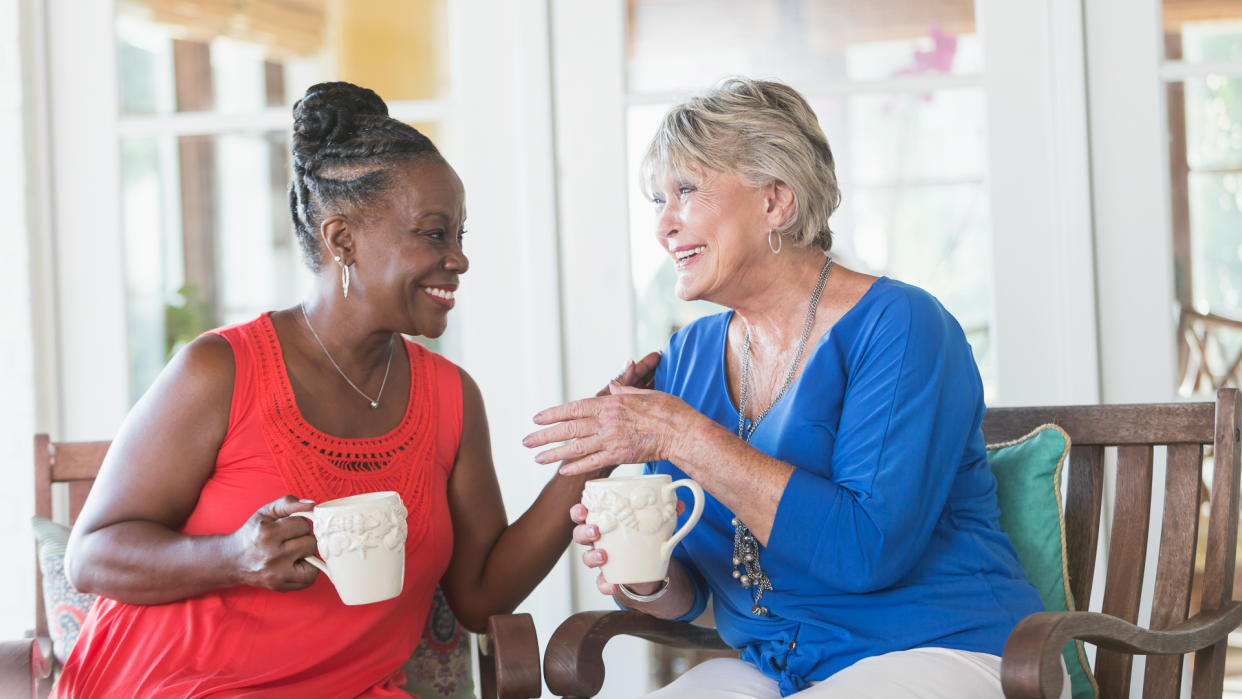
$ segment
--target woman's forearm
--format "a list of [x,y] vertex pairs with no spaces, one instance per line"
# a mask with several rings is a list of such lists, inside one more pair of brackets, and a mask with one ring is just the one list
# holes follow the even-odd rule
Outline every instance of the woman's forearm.
[[[489,615],[510,612],[528,596],[558,562],[571,540],[573,524],[567,513],[572,506],[580,501],[582,490],[588,476],[569,476],[555,475],[546,485],[527,511],[503,530],[489,551],[478,581],[477,591],[459,605],[470,607],[456,612],[463,623],[473,630],[482,629]],[[603,477],[598,472],[590,477]]]
[[74,587],[83,592],[99,595],[130,604],[153,605],[181,600],[218,589],[245,583],[243,572],[238,569],[228,536],[192,536],[180,534],[163,525],[142,521],[127,521],[110,525],[89,533],[76,533],[71,537],[66,557],[66,571]]
[[778,506],[794,467],[786,462],[770,457],[745,443],[734,433],[691,408],[691,414],[679,420],[678,431],[682,437],[675,442],[674,452],[668,459],[740,518],[760,543],[766,545],[771,532]]

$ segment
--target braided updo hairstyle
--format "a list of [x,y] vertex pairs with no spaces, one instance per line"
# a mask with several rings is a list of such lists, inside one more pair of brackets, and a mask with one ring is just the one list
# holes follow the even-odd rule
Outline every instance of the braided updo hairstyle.
[[389,117],[387,105],[374,91],[346,82],[327,82],[311,86],[293,108],[294,123],[291,144],[293,175],[289,188],[290,209],[295,232],[309,267],[317,273],[322,263],[318,227],[326,213],[333,213],[343,204],[361,206],[386,192],[392,181],[391,170],[399,163],[415,159],[441,156],[430,140],[413,127]]

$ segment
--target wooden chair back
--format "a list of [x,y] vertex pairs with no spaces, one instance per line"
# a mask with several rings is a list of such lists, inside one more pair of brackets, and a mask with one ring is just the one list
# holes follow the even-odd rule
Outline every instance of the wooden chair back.
[[[1239,395],[1236,389],[1221,389],[1213,402],[988,409],[983,428],[988,443],[1013,440],[1046,423],[1058,424],[1070,435],[1071,443],[1065,511],[1068,572],[1077,610],[1088,611],[1096,575],[1106,461],[1116,463],[1112,521],[1107,524],[1108,560],[1101,579],[1104,587],[1099,611],[1137,624],[1146,571],[1155,466],[1164,457],[1163,503],[1149,628],[1165,630],[1188,619],[1194,589],[1202,611],[1216,610],[1231,600],[1233,594],[1239,515],[1240,429]],[[1094,668],[1103,697],[1130,697],[1132,654],[1099,648]],[[1192,697],[1220,696],[1224,675],[1227,640],[1194,653]],[[1143,697],[1177,697],[1182,680],[1182,655],[1148,655],[1146,662]],[[1199,530],[1204,483],[1210,483],[1210,507],[1205,538]]]
[[[110,441],[76,442],[52,442],[47,434],[37,434],[34,439],[35,495],[35,515],[53,520],[54,485],[62,483],[67,490],[67,510],[59,521],[70,526],[74,523],[83,506],[109,446]],[[35,633],[37,637],[48,637],[48,632],[44,604],[41,574],[36,560],[36,588]]]

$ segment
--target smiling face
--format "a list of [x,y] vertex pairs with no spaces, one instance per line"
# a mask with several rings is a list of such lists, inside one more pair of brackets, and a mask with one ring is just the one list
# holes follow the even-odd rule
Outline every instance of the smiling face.
[[356,277],[370,305],[385,316],[392,317],[397,329],[406,334],[438,337],[445,331],[448,311],[453,308],[460,275],[467,271],[469,262],[462,248],[466,211],[463,185],[453,169],[439,158],[427,158],[405,164],[393,170],[394,180],[386,195],[373,203],[364,213],[364,222],[354,236]]
[[676,295],[683,300],[706,300],[727,306],[740,294],[744,294],[747,280],[757,272],[754,263],[758,255],[767,252],[765,235],[772,219],[772,187],[749,187],[735,174],[702,169],[685,173],[657,168],[651,180],[651,194],[656,213],[656,236],[672,260],[677,272]]

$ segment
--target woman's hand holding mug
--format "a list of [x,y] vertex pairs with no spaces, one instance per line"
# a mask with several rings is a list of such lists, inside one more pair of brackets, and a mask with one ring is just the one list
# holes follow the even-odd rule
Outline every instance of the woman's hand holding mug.
[[[576,525],[573,531],[574,541],[591,548],[583,554],[584,565],[601,570],[596,582],[601,593],[611,595],[617,592],[616,584],[624,584],[632,594],[642,595],[653,593],[663,585],[673,548],[700,519],[704,502],[701,488],[688,478],[673,482],[669,475],[656,474],[619,478],[597,479],[588,483],[581,503],[571,507],[570,516]],[[684,511],[684,504],[672,494],[677,487],[689,488],[695,498],[690,517],[674,532],[676,520]],[[610,559],[608,548],[614,549]]]
[[316,553],[316,540],[307,521],[293,515],[311,510],[315,504],[287,495],[263,506],[227,538],[235,553],[232,559],[238,562],[240,583],[281,592],[294,591],[309,587],[320,573],[304,558]]

